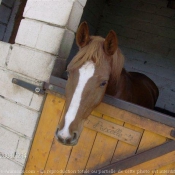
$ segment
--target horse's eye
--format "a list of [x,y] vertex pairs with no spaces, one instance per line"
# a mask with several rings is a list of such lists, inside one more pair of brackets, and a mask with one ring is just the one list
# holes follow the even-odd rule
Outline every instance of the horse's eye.
[[105,81],[103,81],[100,85],[100,87],[104,87],[107,83],[106,79]]

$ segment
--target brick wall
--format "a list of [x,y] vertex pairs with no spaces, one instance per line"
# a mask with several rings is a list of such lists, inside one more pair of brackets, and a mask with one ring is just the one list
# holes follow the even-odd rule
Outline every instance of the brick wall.
[[156,105],[157,106],[175,113],[175,46],[175,25],[174,20],[175,14],[175,10],[167,8],[167,0],[124,0],[111,0],[109,4],[105,6],[102,20],[101,20],[97,34],[105,37],[107,35],[108,31],[112,29],[116,31],[119,41],[119,45],[126,57],[125,68],[130,71],[136,71],[141,72],[152,78],[159,88],[160,94],[159,98]]
[[74,39],[74,34],[77,29],[86,1],[87,0],[68,0],[46,1],[45,2],[38,0],[28,0],[28,1],[23,14],[24,18],[21,22],[15,42],[13,45],[5,42],[0,42],[0,170],[0,174],[7,174],[6,170],[19,171],[18,175],[23,170],[27,155],[28,154],[37,124],[45,97],[44,96],[35,94],[12,83],[11,84],[12,78],[18,78],[33,84],[40,85],[42,81],[48,81],[54,64],[56,59],[60,58],[59,52],[61,54],[61,59],[66,57],[65,49],[68,54]]

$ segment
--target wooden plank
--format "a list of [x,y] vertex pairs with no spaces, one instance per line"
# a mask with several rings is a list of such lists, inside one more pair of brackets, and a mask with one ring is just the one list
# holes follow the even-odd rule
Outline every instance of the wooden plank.
[[[26,171],[29,170],[35,170],[36,174],[40,174],[40,172],[43,172],[50,150],[51,146],[55,133],[56,128],[62,113],[65,102],[66,101],[61,98],[58,98],[50,94],[48,94],[46,99],[42,113],[40,119],[37,129],[34,139],[29,156],[25,169]],[[28,173],[23,173],[26,174]]]
[[164,166],[156,170],[155,171],[155,175],[159,174],[164,175],[170,175],[175,174],[175,159],[174,162],[170,164]]
[[[93,170],[104,166],[110,164],[114,151],[118,142],[118,140],[114,138],[109,137],[101,133],[98,133],[93,146],[89,159],[87,164],[86,169],[91,170]],[[119,125],[123,125],[123,122],[120,121],[113,118],[107,116],[103,116],[104,119],[110,121]]]
[[[66,170],[67,163],[70,157],[71,152],[73,148],[72,146],[66,146],[58,142],[56,138],[54,138],[54,140],[52,144],[48,158],[46,164],[45,168],[45,172],[54,172],[52,173],[60,175],[64,174],[65,168]],[[61,117],[62,119],[64,112],[64,108],[62,109],[63,111]],[[53,110],[55,110],[54,108]],[[56,131],[56,128],[55,129]]]
[[[112,163],[113,163],[126,158],[135,154],[137,150],[139,145],[133,146],[135,145],[131,145],[127,143],[120,141],[119,141],[115,151],[112,159]],[[142,135],[144,130],[140,128],[130,124],[126,123],[125,122],[124,127],[129,128],[140,133]]]
[[63,145],[56,140],[56,138],[55,137],[51,148],[50,151],[47,162],[46,161],[46,165],[44,171],[47,172],[53,172],[55,174],[60,175],[64,174],[64,170],[66,169],[66,166],[70,156],[72,150],[72,146],[67,146]]
[[[67,146],[63,145],[54,139],[53,145],[52,145],[49,156],[47,162],[45,170],[46,171],[55,172],[53,173],[59,175],[66,174],[70,174],[70,171],[75,171],[73,172],[79,173],[81,172],[77,170],[83,170],[86,165],[88,157],[87,158],[88,152],[92,151],[91,150],[91,147],[93,144],[96,134],[96,132],[88,129],[84,128],[80,137],[77,145],[73,147],[71,146]],[[103,115],[95,111],[93,111],[92,114],[99,117],[103,117],[101,116]],[[90,139],[88,136],[91,136]],[[84,139],[87,138],[88,137],[88,139]],[[76,165],[75,163],[76,161]]]
[[[97,110],[105,115],[106,115],[110,116],[119,120],[121,120],[127,123],[129,123],[136,126],[144,129],[147,130],[154,132],[158,134],[175,140],[175,138],[170,136],[171,131],[175,129],[174,128],[148,119],[137,115],[129,112],[127,111],[122,110],[113,106],[103,103],[102,103],[95,109]],[[168,121],[168,118],[167,119]]]
[[142,152],[151,148],[153,148],[166,142],[167,140],[167,138],[152,132],[148,131],[144,131],[141,142],[140,143],[137,153],[138,153]]
[[[91,130],[87,128],[84,128],[82,132],[77,145],[73,147],[70,158],[68,164],[66,168],[66,170],[72,170],[76,171],[77,174],[83,174],[85,168],[91,151],[93,145],[96,137],[96,131]],[[65,173],[65,175],[71,174],[69,173]]]
[[[98,170],[102,172],[105,171],[106,171],[105,175],[108,175],[113,174],[109,172],[112,168],[116,173],[119,172],[120,172],[121,175],[125,170],[133,170],[135,175],[137,170],[154,170],[159,168],[170,163],[174,162],[175,158],[175,141],[170,141],[154,148],[152,148],[141,153],[139,153],[123,160],[117,162],[104,167]],[[95,173],[91,173],[90,175],[95,175]]]
[[106,121],[102,119],[96,118],[98,117],[89,116],[84,125],[86,127],[90,129],[95,130],[104,134],[108,136],[112,137],[130,144],[133,145],[137,146],[138,145],[140,141],[141,135],[139,132],[134,131],[130,129],[128,129],[119,125],[117,125],[111,122]]

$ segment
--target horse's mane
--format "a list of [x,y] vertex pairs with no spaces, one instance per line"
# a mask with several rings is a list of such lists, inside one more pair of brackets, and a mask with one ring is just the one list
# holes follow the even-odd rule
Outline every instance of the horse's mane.
[[112,56],[108,56],[104,53],[103,44],[105,40],[104,38],[97,36],[91,36],[90,38],[90,42],[85,47],[81,48],[77,54],[72,60],[69,64],[67,69],[70,70],[76,69],[82,66],[86,61],[91,60],[95,63],[96,66],[100,65],[101,62],[107,57],[106,59],[112,59],[111,62],[111,74],[110,79],[117,82],[119,80],[121,72],[123,68],[124,62],[124,57],[119,48],[117,50]]

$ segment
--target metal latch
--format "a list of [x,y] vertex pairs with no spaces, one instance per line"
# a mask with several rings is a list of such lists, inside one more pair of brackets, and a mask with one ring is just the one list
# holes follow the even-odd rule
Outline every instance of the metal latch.
[[14,78],[12,79],[12,83],[13,83],[24,88],[29,90],[35,93],[44,95],[45,93],[45,92],[42,86],[37,86],[29,83],[22,80],[21,80]]

